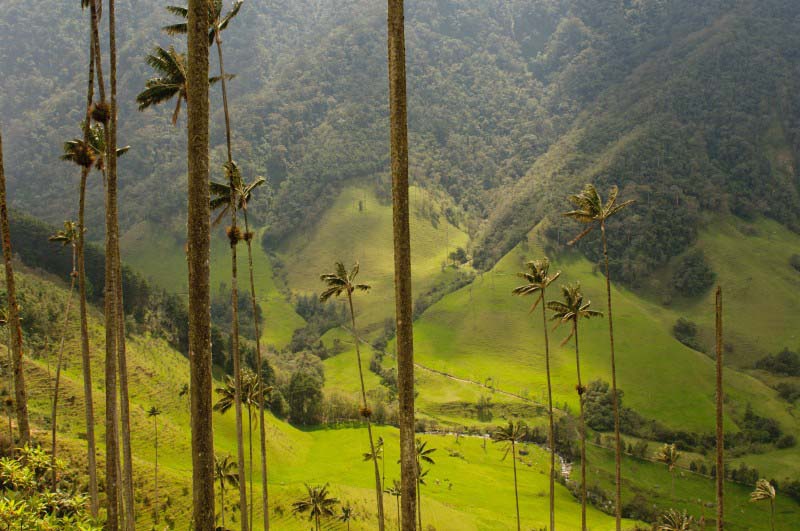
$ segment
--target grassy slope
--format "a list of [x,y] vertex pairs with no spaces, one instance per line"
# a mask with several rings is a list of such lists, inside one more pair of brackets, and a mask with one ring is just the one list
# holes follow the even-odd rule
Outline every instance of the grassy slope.
[[[358,295],[355,305],[360,328],[370,330],[383,323],[384,319],[392,316],[394,310],[392,216],[391,206],[378,204],[371,187],[348,186],[337,198],[308,235],[294,238],[279,251],[286,267],[289,287],[296,293],[319,293],[323,287],[319,279],[320,274],[332,271],[335,261],[343,261],[347,267],[358,260],[361,267],[359,281],[370,284],[373,288],[368,294]],[[438,228],[420,214],[420,205],[428,200],[426,191],[411,187],[412,215],[411,220],[412,244],[412,274],[414,293],[423,293],[443,277],[442,268],[448,254],[459,246],[466,247],[468,237],[464,232],[448,223],[442,215]],[[359,211],[358,202],[366,198],[365,211]]]
[[[128,342],[135,477],[137,489],[137,512],[140,526],[149,528],[154,504],[153,479],[153,424],[145,412],[153,405],[158,405],[163,413],[157,420],[159,427],[160,502],[166,514],[180,524],[189,519],[191,454],[187,397],[178,397],[180,388],[188,379],[188,361],[159,339],[132,334]],[[307,523],[291,515],[291,504],[302,492],[304,482],[331,482],[333,494],[353,504],[359,517],[353,529],[371,529],[372,505],[370,466],[360,458],[367,445],[365,430],[356,428],[302,431],[269,417],[268,426],[271,492],[275,523],[280,529],[306,529]],[[509,461],[500,461],[501,451],[489,444],[485,453],[479,440],[462,438],[459,444],[446,436],[426,436],[432,446],[439,448],[428,486],[424,488],[424,519],[440,529],[507,529],[513,522],[513,494]],[[85,444],[81,438],[84,424],[77,322],[73,321],[67,344],[61,406],[59,410],[59,442],[62,454],[76,460],[83,459]],[[534,446],[528,459],[532,466],[521,466],[522,510],[528,525],[537,526],[546,523],[546,476],[542,473],[546,454]],[[29,360],[26,369],[30,392],[32,420],[44,430],[49,424],[49,399],[48,358]],[[103,446],[102,420],[104,413],[102,366],[103,332],[99,314],[93,310],[90,322],[99,453],[102,478]],[[235,454],[234,417],[215,415],[215,443],[217,454]],[[394,428],[379,428],[379,432],[387,441],[386,473],[388,481],[397,477],[398,435]],[[559,519],[565,527],[575,527],[576,504],[566,489],[558,488]],[[22,282],[34,282],[47,296],[65,299],[65,291],[47,282],[23,276]],[[613,524],[608,516],[591,510],[591,517],[597,529],[610,529]],[[447,446],[463,454],[463,458],[448,456]],[[44,442],[48,436],[46,431],[37,431],[36,438]],[[390,524],[394,526],[392,504],[387,501]],[[234,495],[228,491],[228,505],[233,505]],[[228,507],[228,523],[233,511]]]
[[[152,280],[156,285],[177,293],[185,293],[187,289],[186,264],[183,252],[183,241],[151,225],[143,223],[126,232],[122,240],[123,260]],[[262,337],[266,344],[281,347],[288,343],[295,329],[303,326],[304,322],[279,290],[280,281],[274,278],[271,264],[260,243],[260,237],[255,237],[253,245],[254,278],[258,300],[264,316],[264,321]],[[211,264],[211,289],[217,289],[222,281],[230,286],[230,253],[223,227],[215,229],[212,241]],[[240,292],[249,297],[249,278],[246,246],[242,243],[238,250],[238,263],[240,283]]]
[[[498,388],[529,396],[541,402],[545,391],[543,344],[540,315],[528,316],[529,301],[512,298],[511,289],[520,283],[514,274],[522,268],[524,260],[544,255],[536,240],[519,246],[473,284],[449,295],[428,310],[415,325],[416,355],[420,363],[460,376],[481,381],[491,376]],[[670,310],[653,305],[622,288],[616,288],[614,293],[619,387],[626,392],[625,403],[647,416],[658,419],[677,428],[710,432],[713,425],[713,368],[709,357],[685,347],[673,339],[667,331],[677,316]],[[727,382],[732,405],[738,407],[751,402],[763,412],[779,419],[791,431],[796,431],[797,425],[773,392],[755,379],[741,373],[729,372]],[[607,324],[604,319],[582,323],[582,360],[585,379],[610,379],[607,339]],[[598,310],[604,310],[604,280],[585,259],[573,253],[554,257],[555,268],[563,270],[561,282],[581,280],[585,292]],[[558,348],[558,340],[564,331],[554,333],[552,367],[555,402],[577,406],[574,388],[574,355],[569,346]],[[549,299],[559,296],[559,290],[551,288]],[[681,382],[680,392],[676,392],[676,382]]]

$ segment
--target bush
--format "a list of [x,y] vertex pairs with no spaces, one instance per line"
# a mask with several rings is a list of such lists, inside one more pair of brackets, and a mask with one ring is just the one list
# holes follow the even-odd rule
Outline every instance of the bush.
[[681,316],[676,322],[672,330],[673,336],[680,342],[688,347],[698,351],[703,351],[702,347],[697,340],[697,327],[695,323]]
[[800,254],[793,254],[790,258],[790,264],[793,268],[799,272],[800,272]]
[[788,402],[792,403],[800,398],[800,385],[792,383],[784,382],[780,382],[776,387],[777,392],[778,390],[779,397]]
[[673,286],[682,295],[689,297],[700,295],[707,290],[713,285],[716,275],[706,260],[703,252],[698,250],[689,253],[680,259],[672,279]]
[[800,354],[790,351],[785,347],[784,350],[776,354],[769,355],[756,362],[755,367],[772,373],[777,375],[788,376],[800,376]]

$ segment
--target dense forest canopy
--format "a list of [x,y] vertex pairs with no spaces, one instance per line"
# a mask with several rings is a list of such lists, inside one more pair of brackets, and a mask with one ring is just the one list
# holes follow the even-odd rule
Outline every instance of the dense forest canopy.
[[[629,237],[614,240],[615,271],[633,283],[688,247],[705,212],[730,211],[745,218],[765,213],[797,231],[800,226],[800,183],[796,161],[800,155],[799,53],[800,8],[792,1],[592,0],[456,0],[409,2],[407,7],[412,181],[451,197],[475,240],[472,254],[478,267],[491,266],[549,212],[558,212],[562,196],[587,182],[620,183],[625,195],[639,200],[624,228]],[[268,213],[263,193],[250,209],[258,223],[269,223],[265,242],[272,245],[317,219],[346,180],[373,183],[385,198],[388,194],[388,159],[384,6],[366,1],[246,3],[237,31],[226,37],[227,69],[237,75],[230,85],[238,160],[246,175],[267,175],[275,197]],[[14,204],[53,223],[69,216],[76,186],[69,167],[57,162],[59,142],[78,133],[80,89],[86,74],[73,66],[85,60],[85,34],[76,30],[80,12],[65,5],[42,7],[12,0],[0,25],[7,38],[0,47],[2,111],[9,140],[7,156]],[[172,20],[160,3],[145,0],[120,6],[121,142],[133,147],[120,162],[121,222],[124,231],[145,220],[158,223],[177,235],[183,232],[183,123],[171,127],[166,108],[138,113],[133,98],[149,75],[142,53],[157,44],[185,47],[181,37],[168,37],[157,30]],[[224,131],[219,109],[212,118],[212,169],[222,167]],[[562,245],[570,228],[552,215],[550,235]],[[90,214],[98,219],[102,211],[101,188],[90,187]]]

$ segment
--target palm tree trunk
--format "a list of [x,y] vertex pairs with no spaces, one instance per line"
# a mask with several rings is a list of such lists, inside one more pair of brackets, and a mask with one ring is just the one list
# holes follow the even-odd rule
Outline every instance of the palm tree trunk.
[[512,447],[512,461],[514,476],[515,502],[517,522],[517,527],[518,531],[521,531],[521,525],[519,505],[518,488],[517,476],[516,461],[516,454],[515,443],[512,439],[511,443]]
[[225,516],[224,511],[225,513],[224,492],[224,479],[220,478],[220,492],[221,514],[221,521],[223,530],[225,530]]
[[115,269],[115,293],[113,310],[116,314],[116,351],[118,366],[120,409],[123,456],[122,467],[122,485],[124,516],[124,530],[133,531],[135,525],[132,471],[132,456],[130,436],[130,419],[126,356],[125,347],[124,318],[122,292],[122,279],[120,261],[118,211],[117,206],[117,156],[116,152],[118,119],[117,104],[117,67],[115,1],[109,0],[108,7],[110,83],[110,114],[107,153],[108,174],[107,191],[109,199],[108,207],[111,211],[109,218],[111,237],[111,255],[112,265]]
[[770,517],[771,531],[775,531],[774,513],[775,511],[774,505],[775,501],[774,498],[770,498]]
[[361,388],[363,415],[366,421],[370,447],[375,476],[376,488],[376,496],[379,530],[384,531],[384,515],[381,478],[377,460],[371,427],[370,413],[367,401],[360,351],[359,339],[354,314],[354,309],[352,299],[352,293],[348,291],[348,300],[351,317],[352,330],[354,341],[356,347],[358,370]]
[[212,368],[210,326],[210,285],[209,281],[210,227],[209,155],[208,48],[209,7],[205,0],[188,0],[188,41],[187,106],[188,212],[187,235],[188,257],[188,283],[192,288],[189,294],[189,339],[193,482],[193,520],[196,529],[214,529],[214,456],[212,412]]
[[615,512],[616,530],[621,531],[621,513],[622,507],[621,484],[622,480],[621,475],[621,459],[622,455],[620,431],[620,419],[616,377],[616,368],[615,351],[613,327],[612,304],[610,273],[605,223],[601,221],[601,228],[604,260],[605,264],[607,298],[609,331],[611,360],[612,384],[612,403],[614,414],[615,452]]
[[[586,531],[586,456],[586,434],[584,410],[584,389],[582,383],[580,365],[579,346],[578,327],[577,322],[574,322],[573,327],[575,342],[576,363],[579,401],[579,424],[581,443],[581,513],[582,531]],[[575,319],[579,318],[576,315]]]
[[545,295],[544,289],[541,290],[540,301],[542,308],[543,325],[545,344],[546,376],[547,380],[548,408],[548,442],[550,454],[549,489],[549,497],[550,531],[555,531],[555,459],[554,423],[553,416],[552,391],[551,380],[550,362],[549,339],[547,321]]
[[[252,238],[247,237],[246,241],[248,256],[250,291],[256,341],[257,365],[257,383],[259,391],[259,426],[261,469],[262,491],[262,507],[265,531],[269,531],[268,478],[268,470],[266,450],[266,435],[264,405],[263,359],[261,350],[260,331],[258,319],[258,308],[254,280],[254,273],[252,249]],[[245,227],[245,234],[250,234],[247,212],[247,203],[243,202],[243,215]]]
[[53,481],[52,486],[54,492],[57,487],[58,481],[56,457],[57,457],[57,411],[60,383],[61,370],[66,336],[68,331],[69,319],[75,285],[76,275],[76,260],[75,253],[76,249],[73,245],[73,267],[70,276],[71,280],[69,293],[64,316],[64,322],[56,364],[56,372],[53,395],[53,400],[51,418],[52,418],[51,435],[51,465],[53,476]]
[[[13,371],[12,372],[13,364],[13,358],[11,344],[11,335],[9,322],[6,322],[6,345],[8,357],[9,380],[8,384],[10,389],[14,388]],[[9,443],[13,445],[14,443],[14,437],[12,415],[12,408],[8,406],[7,410],[9,431]]]
[[400,496],[395,496],[396,497],[397,523],[398,531],[400,530],[401,523],[400,510]]
[[27,403],[27,395],[23,368],[22,333],[17,302],[12,262],[12,252],[7,208],[6,187],[2,150],[2,138],[0,134],[0,230],[2,234],[2,248],[5,267],[5,273],[9,312],[9,325],[11,329],[15,400],[18,428],[20,436],[19,445],[23,446],[31,441],[31,436]]
[[159,522],[159,507],[158,484],[158,430],[157,417],[154,415],[155,446],[155,466],[154,481],[155,485],[154,492],[154,497],[156,505],[155,508],[155,523],[158,524]]
[[398,400],[401,456],[402,526],[405,531],[413,531],[417,492],[415,488],[416,477],[415,446],[414,395],[413,319],[410,257],[411,253],[409,214],[408,179],[408,150],[404,15],[404,0],[388,0],[388,15],[387,19],[391,163],[393,210],[393,239],[394,243],[397,356]]
[[[81,343],[81,353],[86,425],[90,512],[93,517],[97,517],[99,509],[97,478],[96,450],[90,352],[89,348],[85,266],[85,201],[86,185],[90,167],[82,167],[81,174],[79,196],[77,257]],[[90,23],[90,42],[89,75],[87,91],[87,99],[86,116],[84,126],[84,145],[88,145],[90,128],[90,118],[89,113],[94,95],[94,33]],[[91,0],[92,21],[94,19],[95,3]]]
[[250,497],[249,516],[250,520],[249,524],[251,529],[253,529],[253,514],[254,510],[253,501],[253,455],[252,432],[252,419],[251,404],[248,403],[247,410],[248,408],[248,436],[249,440],[248,444],[249,456],[248,470],[249,480]]
[[239,483],[241,525],[242,531],[249,531],[247,492],[247,486],[245,474],[245,459],[243,435],[241,363],[239,349],[239,335],[237,269],[237,240],[234,240],[237,227],[237,199],[234,184],[231,180],[230,184],[231,196],[230,200],[231,210],[231,238],[231,295],[232,317],[232,329],[231,336],[235,391],[234,403],[235,407],[237,443],[237,459]]
[[105,314],[105,394],[106,416],[105,436],[106,444],[106,482],[105,489],[107,501],[107,530],[116,531],[120,528],[119,502],[120,504],[118,466],[119,455],[117,401],[117,371],[116,348],[117,327],[114,321],[116,316],[114,298],[116,293],[115,286],[115,269],[113,265],[113,258],[109,250],[111,246],[110,241],[111,233],[108,220],[110,213],[108,193],[109,188],[106,184],[106,228],[105,242],[107,251],[105,257],[104,316]]
[[223,101],[223,107],[226,131],[226,136],[227,158],[228,162],[232,162],[232,149],[231,132],[229,112],[227,96],[227,92],[225,74],[221,44],[222,44],[221,35],[219,28],[215,28],[215,40],[218,53],[218,57],[221,79],[220,79]]
[[418,478],[416,488],[417,513],[418,523],[418,528],[420,531],[424,528],[422,527],[421,504],[421,484]]
[[716,292],[716,317],[715,321],[716,327],[715,337],[716,341],[716,468],[717,472],[716,476],[717,522],[717,530],[722,531],[723,527],[724,513],[724,470],[724,437],[723,414],[723,333],[722,306],[722,288],[718,286]]

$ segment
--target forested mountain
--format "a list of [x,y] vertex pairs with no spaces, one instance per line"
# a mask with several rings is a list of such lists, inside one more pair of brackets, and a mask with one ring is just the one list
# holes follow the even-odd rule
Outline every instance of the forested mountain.
[[[618,240],[616,271],[633,283],[690,245],[704,212],[729,211],[745,217],[765,213],[797,231],[800,197],[797,162],[800,151],[799,55],[800,6],[789,0],[638,1],[536,0],[529,1],[457,0],[409,2],[407,9],[412,181],[451,197],[471,231],[477,267],[490,267],[547,213],[563,209],[563,196],[587,181],[620,184],[625,195],[639,199],[634,215],[626,222],[627,240]],[[264,198],[251,210],[262,221],[269,221],[266,240],[273,243],[317,220],[346,179],[375,184],[380,196],[388,192],[388,155],[384,5],[366,1],[334,2],[322,1],[247,2],[237,31],[224,36],[228,70],[237,75],[230,86],[237,159],[248,174],[266,174],[274,190],[273,208],[266,212]],[[77,25],[80,13],[70,6],[8,0],[0,29],[7,37],[0,46],[0,108],[8,138],[7,161],[15,204],[53,222],[71,215],[75,185],[70,167],[57,161],[60,143],[78,133],[86,42]],[[174,129],[167,118],[172,109],[138,112],[133,99],[151,74],[142,59],[153,44],[186,46],[158,30],[172,20],[161,3],[143,0],[121,6],[121,142],[133,147],[120,163],[122,225],[128,228],[143,220],[161,223],[182,234],[184,206],[183,120]],[[222,163],[223,127],[220,110],[212,123],[216,162]],[[93,186],[91,215],[101,218],[100,186]],[[550,233],[563,243],[557,222]]]

